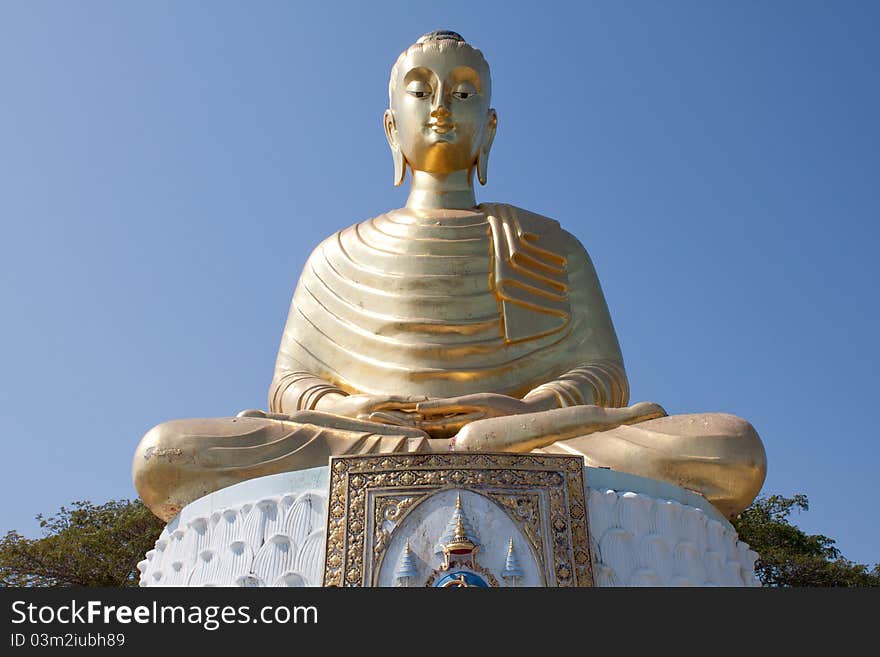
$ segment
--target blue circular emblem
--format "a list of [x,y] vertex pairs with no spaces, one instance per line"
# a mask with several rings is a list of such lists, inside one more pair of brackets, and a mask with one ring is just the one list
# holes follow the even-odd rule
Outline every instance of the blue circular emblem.
[[486,581],[476,574],[468,571],[455,571],[446,575],[437,581],[435,587],[445,588],[454,587],[477,587],[488,588],[489,586]]

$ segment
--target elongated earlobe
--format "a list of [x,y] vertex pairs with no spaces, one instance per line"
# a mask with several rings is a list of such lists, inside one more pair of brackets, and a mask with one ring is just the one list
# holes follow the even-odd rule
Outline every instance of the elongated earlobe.
[[485,139],[477,158],[477,176],[481,185],[486,185],[487,179],[487,171],[489,154],[497,129],[497,114],[494,109],[490,109],[488,119]]
[[393,163],[394,169],[394,186],[400,186],[404,181],[406,172],[405,161],[402,153],[399,148],[392,150]]
[[386,137],[392,154],[394,169],[394,185],[399,186],[404,182],[406,171],[406,162],[397,140],[396,121],[393,111],[391,109],[387,109],[384,114],[383,120]]
[[481,149],[478,156],[477,165],[477,176],[481,185],[486,185],[487,181],[488,151]]

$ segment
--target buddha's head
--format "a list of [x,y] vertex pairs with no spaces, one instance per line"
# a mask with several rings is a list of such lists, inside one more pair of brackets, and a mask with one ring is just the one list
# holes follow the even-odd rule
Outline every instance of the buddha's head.
[[486,167],[497,124],[496,111],[490,108],[491,81],[489,67],[481,52],[471,46],[458,34],[450,31],[436,31],[425,35],[401,54],[392,69],[389,86],[390,107],[384,114],[384,127],[394,160],[394,185],[403,183],[407,166],[416,171],[444,174],[465,170],[469,175],[476,168],[481,184],[486,183]]

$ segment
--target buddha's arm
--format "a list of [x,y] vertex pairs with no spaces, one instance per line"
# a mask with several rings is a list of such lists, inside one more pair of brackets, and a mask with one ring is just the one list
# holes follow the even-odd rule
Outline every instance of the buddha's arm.
[[268,406],[271,413],[290,414],[301,411],[325,410],[318,406],[325,405],[330,399],[346,397],[346,392],[320,375],[316,366],[320,363],[303,344],[308,344],[309,336],[309,320],[302,312],[300,298],[307,295],[307,281],[312,275],[314,259],[320,259],[323,243],[313,251],[303,269],[290,305],[276,360],[273,379],[268,393]]
[[382,421],[382,417],[370,417],[382,411],[414,410],[416,402],[426,399],[422,396],[415,398],[402,396],[358,394],[357,389],[344,389],[329,379],[332,369],[315,356],[315,340],[320,341],[320,335],[314,328],[308,313],[303,307],[303,300],[307,303],[309,298],[308,285],[319,286],[314,273],[313,260],[323,261],[323,242],[310,257],[304,269],[292,301],[277,357],[274,376],[269,392],[269,413],[288,415],[304,411],[317,411],[356,419]]
[[[426,400],[425,396],[411,397],[407,396],[358,394],[357,390],[349,392],[311,371],[294,355],[301,351],[297,342],[289,337],[294,334],[291,324],[301,320],[294,299],[279,351],[272,383],[270,387],[268,404],[270,414],[287,415],[305,411],[316,411],[354,419],[385,422],[385,412],[414,411],[417,403]],[[400,418],[393,416],[392,424],[414,426],[415,420],[409,421],[405,412]]]
[[404,421],[395,414],[399,412],[415,410],[416,404],[427,399],[423,396],[407,396],[350,394],[329,382],[311,373],[302,371],[277,373],[269,392],[269,412],[288,415],[302,411],[317,411],[355,419],[382,422],[386,421],[386,411],[392,411],[392,415],[388,416],[392,424],[414,426],[416,421]]
[[527,402],[538,399],[549,398],[553,400],[552,407],[557,408],[586,405],[593,405],[611,408],[626,406],[629,398],[628,380],[621,361],[608,359],[582,363],[554,380],[537,387],[524,396],[523,401]]
[[607,407],[622,407],[627,405],[629,398],[629,386],[616,334],[602,289],[592,261],[584,248],[576,238],[566,232],[566,255],[568,262],[571,307],[576,326],[576,345],[572,351],[569,369],[555,379],[538,386],[523,397],[523,401],[552,398],[554,408],[588,405]]
[[277,371],[269,392],[269,411],[277,413],[292,413],[298,411],[306,411],[317,410],[321,401],[325,396],[338,397],[348,395],[344,391],[325,380],[311,373],[303,371]]

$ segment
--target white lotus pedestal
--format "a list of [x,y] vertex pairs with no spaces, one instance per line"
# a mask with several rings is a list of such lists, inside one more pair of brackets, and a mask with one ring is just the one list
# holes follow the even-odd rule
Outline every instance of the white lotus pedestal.
[[580,457],[498,454],[396,455],[333,458],[330,466],[264,477],[225,488],[188,504],[167,527],[139,565],[141,586],[753,586],[756,554],[740,541],[731,525],[700,495],[665,483],[604,469],[584,468]]

